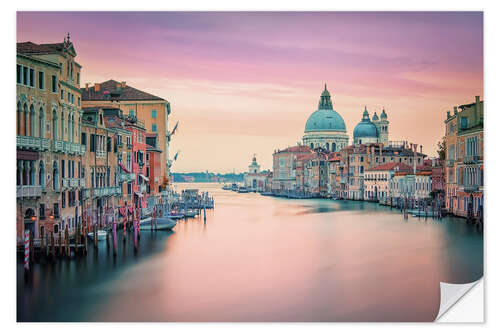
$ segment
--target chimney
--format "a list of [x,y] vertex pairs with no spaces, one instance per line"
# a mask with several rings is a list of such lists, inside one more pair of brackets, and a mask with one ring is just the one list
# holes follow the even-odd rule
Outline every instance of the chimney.
[[121,83],[121,87],[124,88],[126,87],[126,81],[122,81]]
[[89,85],[89,83],[86,83],[85,86],[85,91],[88,91]]
[[94,85],[94,89],[96,92],[100,90],[100,83],[95,83]]
[[479,105],[480,100],[480,96],[475,96],[475,101],[476,105]]
[[457,106],[454,106],[454,115],[457,115],[458,111],[457,110]]
[[423,147],[424,146],[420,145],[420,152],[422,155],[423,151]]

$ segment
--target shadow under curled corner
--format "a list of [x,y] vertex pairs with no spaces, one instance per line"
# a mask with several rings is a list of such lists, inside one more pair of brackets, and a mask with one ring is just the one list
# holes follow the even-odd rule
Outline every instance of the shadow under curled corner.
[[[455,284],[440,282],[440,305],[439,312],[435,320],[437,322],[459,322],[456,320],[448,320],[444,318],[446,314],[460,302],[468,300],[463,299],[473,288],[481,282],[481,288],[483,285],[483,278],[478,280],[471,283],[463,284]],[[470,310],[481,311],[481,318],[484,318],[483,311],[483,306],[479,309],[475,308],[473,303]],[[483,322],[484,319],[478,321],[474,320],[473,322]],[[465,318],[462,322],[469,322]],[[484,301],[484,296],[482,297]]]

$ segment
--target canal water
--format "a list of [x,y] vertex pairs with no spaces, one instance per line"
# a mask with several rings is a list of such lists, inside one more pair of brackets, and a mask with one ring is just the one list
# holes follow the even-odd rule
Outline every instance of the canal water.
[[336,201],[320,199],[294,200],[262,196],[255,193],[240,194],[220,189],[221,184],[176,184],[178,189],[197,188],[211,192],[215,198],[215,210],[207,210],[206,224],[202,217],[179,221],[173,232],[142,232],[138,254],[134,254],[131,234],[125,243],[118,241],[118,254],[115,260],[103,241],[96,254],[91,247],[87,258],[58,261],[52,264],[35,263],[26,283],[21,260],[17,265],[17,315],[19,321],[433,321],[438,313],[440,298],[439,282],[464,283],[475,281],[483,275],[483,237],[475,228],[456,218],[446,218],[439,220],[410,217],[405,221],[399,211],[368,202]]

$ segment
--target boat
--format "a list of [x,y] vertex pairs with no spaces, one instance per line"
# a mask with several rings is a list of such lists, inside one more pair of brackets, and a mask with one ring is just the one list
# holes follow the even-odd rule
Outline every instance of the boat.
[[232,183],[231,188],[232,191],[238,191],[238,185],[236,183]]
[[[100,241],[106,240],[107,232],[104,230],[98,230],[97,233],[97,240]],[[91,232],[89,234],[88,232],[88,237],[93,240],[94,238],[94,234],[95,233]]]
[[150,219],[146,221],[147,220],[141,220],[140,225],[140,230],[171,230],[176,226],[177,222],[174,220],[167,217],[157,217],[159,218]]
[[182,219],[184,216],[185,215],[179,212],[171,211],[173,212],[169,212],[166,217],[170,218],[171,219]]
[[185,218],[186,217],[196,217],[194,216],[198,215],[198,211],[193,209],[188,209],[184,211],[182,211],[182,212]]
[[251,191],[248,189],[244,186],[240,186],[237,191],[239,193],[248,193]]
[[261,192],[260,194],[264,196],[273,196],[274,195],[273,192]]
[[229,185],[225,185],[221,188],[224,190],[232,190],[232,187]]

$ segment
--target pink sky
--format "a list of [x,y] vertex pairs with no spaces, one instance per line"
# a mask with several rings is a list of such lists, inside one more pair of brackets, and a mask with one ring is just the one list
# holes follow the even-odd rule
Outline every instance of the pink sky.
[[351,141],[353,128],[360,120],[365,104],[371,114],[385,107],[390,123],[389,140],[405,140],[422,144],[426,153],[435,157],[436,143],[443,136],[446,111],[457,105],[473,102],[475,94],[483,97],[483,15],[479,12],[304,12],[120,12],[17,12],[17,40],[39,43],[60,42],[68,31],[78,53],[77,60],[83,67],[82,82],[100,82],[111,78],[160,96],[170,101],[172,109],[170,121],[171,127],[179,120],[179,131],[171,143],[171,155],[180,150],[180,159],[174,164],[173,171],[246,171],[254,152],[263,168],[272,168],[272,154],[275,149],[294,145],[301,140],[307,118],[316,108],[325,82],[332,96],[334,108],[344,118]]

